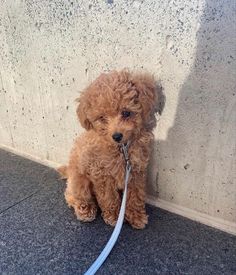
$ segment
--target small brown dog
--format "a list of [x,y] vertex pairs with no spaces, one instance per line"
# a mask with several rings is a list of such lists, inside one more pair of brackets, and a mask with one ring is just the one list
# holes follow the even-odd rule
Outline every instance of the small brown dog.
[[120,148],[121,143],[130,143],[129,150],[129,155],[132,167],[132,170],[128,186],[128,191],[125,218],[134,228],[140,229],[144,228],[148,221],[148,217],[145,210],[145,187],[147,168],[150,152],[150,144],[153,139],[152,131],[156,124],[155,111],[156,113],[157,89],[154,79],[150,75],[144,74],[133,74],[125,70],[118,72],[114,71],[107,74],[102,74],[90,85],[83,91],[78,101],[77,114],[81,124],[86,130],[75,142],[71,152],[68,166],[62,166],[58,170],[67,181],[67,187],[65,193],[65,197],[69,206],[74,208],[75,214],[79,220],[87,222],[95,219],[97,211],[97,205],[101,208],[103,220],[108,224],[114,226],[118,217],[121,201],[120,191],[124,189],[125,165],[125,161]]

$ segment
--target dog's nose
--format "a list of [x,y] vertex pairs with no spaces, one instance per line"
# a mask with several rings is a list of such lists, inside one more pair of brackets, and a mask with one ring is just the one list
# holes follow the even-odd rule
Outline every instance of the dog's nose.
[[112,137],[116,142],[120,142],[121,141],[123,137],[122,133],[117,133],[117,132],[113,134]]

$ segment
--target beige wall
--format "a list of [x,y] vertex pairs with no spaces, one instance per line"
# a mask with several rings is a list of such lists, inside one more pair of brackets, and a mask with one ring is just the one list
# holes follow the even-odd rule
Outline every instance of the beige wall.
[[0,143],[35,156],[61,163],[65,162],[74,137],[81,131],[76,119],[74,99],[79,95],[79,91],[102,71],[127,67],[133,69],[143,69],[151,72],[161,79],[166,97],[166,105],[155,133],[156,139],[150,170],[149,193],[170,205],[173,211],[175,206],[195,211],[193,215],[206,215],[213,219],[229,222],[231,227],[236,221],[236,82],[236,26],[234,1],[211,1],[207,0],[191,1],[156,1],[152,0],[142,1],[107,0],[101,1],[29,1],[10,0],[1,2],[0,20]]

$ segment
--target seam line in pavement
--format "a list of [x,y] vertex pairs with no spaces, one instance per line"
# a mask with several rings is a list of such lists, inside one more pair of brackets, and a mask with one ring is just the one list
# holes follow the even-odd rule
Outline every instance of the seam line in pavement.
[[4,213],[10,209],[24,201],[33,196],[41,190],[39,190],[35,191],[35,192],[31,194],[26,197],[25,197],[19,201],[18,201],[12,205],[1,211],[0,210],[0,215]]

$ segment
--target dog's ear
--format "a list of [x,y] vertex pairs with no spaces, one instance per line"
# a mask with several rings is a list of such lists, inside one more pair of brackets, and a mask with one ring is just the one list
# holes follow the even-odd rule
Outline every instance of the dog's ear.
[[158,87],[154,79],[154,77],[148,74],[139,74],[134,76],[132,80],[132,81],[137,91],[139,101],[142,107],[142,113],[144,121],[146,128],[152,130],[156,125],[156,120],[155,113],[157,112],[158,92]]
[[82,127],[88,130],[92,128],[92,124],[89,120],[87,116],[88,108],[89,110],[89,105],[87,100],[83,92],[80,97],[77,99],[75,100],[79,103],[78,104],[76,111],[78,117]]

